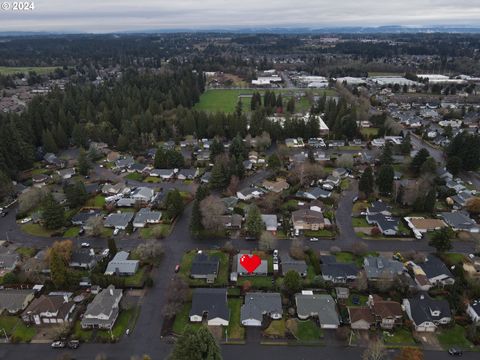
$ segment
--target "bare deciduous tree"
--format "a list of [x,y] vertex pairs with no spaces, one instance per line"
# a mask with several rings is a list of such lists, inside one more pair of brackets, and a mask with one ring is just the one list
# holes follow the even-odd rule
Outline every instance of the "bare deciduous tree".
[[276,240],[274,236],[268,231],[264,231],[260,237],[259,244],[259,248],[262,250],[266,251],[273,250],[276,244]]
[[201,201],[200,206],[200,210],[202,214],[202,224],[205,229],[217,231],[223,227],[222,215],[224,214],[226,210],[225,205],[221,199],[217,196],[211,195]]
[[101,216],[92,216],[94,217],[89,217],[86,222],[85,228],[86,228],[87,235],[96,237],[100,236],[103,228],[103,221]]
[[26,213],[32,210],[38,206],[45,198],[47,194],[48,196],[49,191],[46,187],[42,188],[31,187],[20,195],[18,199],[19,208],[18,211],[20,213]]
[[295,238],[292,242],[291,246],[290,247],[290,253],[291,257],[298,260],[302,260],[305,259],[305,254],[303,244],[301,239]]
[[378,340],[370,341],[368,346],[364,351],[362,357],[363,360],[381,360],[385,358],[386,356],[386,350],[385,346],[382,341]]

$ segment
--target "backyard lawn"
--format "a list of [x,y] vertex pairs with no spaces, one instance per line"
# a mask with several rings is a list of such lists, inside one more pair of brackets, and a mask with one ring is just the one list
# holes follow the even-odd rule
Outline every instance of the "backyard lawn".
[[27,327],[22,320],[18,317],[13,316],[9,316],[3,315],[5,316],[0,316],[0,329],[4,329],[8,336],[13,338],[12,341],[25,342],[30,342],[35,335],[36,331],[35,326]]
[[287,322],[287,327],[295,337],[297,340],[304,341],[313,341],[317,340],[317,341],[323,337],[323,330],[312,321],[310,320],[301,321],[297,319],[289,319]]
[[243,286],[243,284],[247,281],[249,281],[254,289],[272,290],[274,288],[274,284],[272,282],[272,277],[268,276],[250,276],[246,277],[239,277],[238,283],[237,281],[238,286]]
[[103,207],[105,204],[105,197],[102,195],[97,195],[94,197],[89,199],[86,204],[87,207],[103,208]]
[[128,287],[143,287],[146,278],[148,274],[148,267],[146,266],[142,266],[144,267],[139,268],[137,272],[133,275],[125,278],[125,286]]
[[125,179],[137,181],[143,181],[143,176],[140,174],[136,172],[132,172],[125,176]]
[[378,135],[379,129],[377,128],[361,128],[360,131],[361,134],[367,137],[374,137]]
[[364,217],[352,217],[352,226],[355,227],[370,227],[373,225],[368,224],[368,223]]
[[459,264],[463,263],[465,261],[465,257],[463,254],[457,253],[443,253],[441,257],[450,265]]
[[232,298],[228,300],[230,312],[230,319],[227,331],[228,337],[230,339],[244,339],[245,335],[245,328],[241,325],[240,318],[240,311],[242,304],[242,298]]
[[466,337],[465,328],[457,324],[451,328],[446,328],[441,330],[437,337],[438,340],[444,349],[447,349],[451,347],[459,347],[463,349],[468,349],[474,346],[472,344]]
[[[206,280],[202,279],[194,279],[190,278],[190,273],[191,265],[196,254],[196,251],[191,251],[186,253],[185,253],[182,259],[180,270],[180,273],[186,280],[191,286],[195,286],[206,285]],[[220,262],[219,267],[219,273],[215,281],[214,285],[219,286],[223,286],[227,285],[228,281],[228,255],[220,251],[204,251],[212,256],[219,258]]]

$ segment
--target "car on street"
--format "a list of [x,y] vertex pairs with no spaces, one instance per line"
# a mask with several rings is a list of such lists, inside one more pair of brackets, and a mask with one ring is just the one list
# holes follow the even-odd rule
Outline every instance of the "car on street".
[[67,344],[68,348],[72,349],[76,349],[80,346],[80,342],[77,340],[70,340]]
[[90,247],[90,243],[86,242],[82,242],[81,245],[82,248],[88,248]]
[[2,211],[1,214],[2,217],[5,217],[8,213],[8,211]]
[[358,201],[358,196],[354,196],[352,200],[352,203],[354,203]]
[[85,229],[83,227],[81,228],[80,229],[78,233],[78,235],[83,235],[85,233]]
[[27,217],[23,219],[19,222],[22,224],[25,224],[33,220],[32,219],[31,217]]
[[108,256],[109,254],[109,249],[104,249],[102,253],[102,256]]
[[180,264],[177,264],[175,267],[174,271],[176,272],[174,273],[178,273],[180,269]]
[[120,230],[117,228],[113,231],[113,235],[117,235],[118,234]]
[[309,239],[311,240],[309,241],[314,242],[319,241],[319,239],[315,237],[313,237]]
[[61,348],[65,348],[66,345],[64,341],[56,341],[52,342],[51,346],[52,348],[56,348],[60,349]]
[[452,356],[461,356],[463,355],[463,351],[457,348],[450,348],[448,351],[448,353]]

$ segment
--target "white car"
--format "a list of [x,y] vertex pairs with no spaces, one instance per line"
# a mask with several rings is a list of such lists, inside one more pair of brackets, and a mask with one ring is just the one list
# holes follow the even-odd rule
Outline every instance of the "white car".
[[119,233],[120,229],[116,228],[113,232],[113,235],[117,235]]
[[105,249],[104,251],[103,249],[102,256],[108,256],[109,254],[109,249]]
[[311,240],[309,241],[314,242],[319,241],[319,239],[315,237],[313,237],[309,239]]
[[31,217],[27,217],[23,219],[19,222],[22,224],[25,224],[33,220],[32,219]]
[[89,248],[90,246],[90,244],[86,242],[82,242],[84,243],[81,243],[81,247],[84,248]]

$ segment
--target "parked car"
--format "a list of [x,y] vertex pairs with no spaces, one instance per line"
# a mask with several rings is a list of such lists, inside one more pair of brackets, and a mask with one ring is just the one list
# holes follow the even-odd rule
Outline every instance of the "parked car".
[[64,341],[56,341],[52,342],[51,346],[52,348],[56,348],[60,349],[61,348],[65,348],[66,345]]
[[90,244],[86,242],[82,242],[84,243],[81,243],[81,247],[84,248],[89,248],[90,246]]
[[1,214],[2,217],[5,217],[8,213],[8,211],[2,211]]
[[80,342],[77,340],[70,340],[67,345],[70,349],[76,349],[80,346]]
[[83,235],[85,233],[85,229],[83,227],[81,228],[80,229],[78,233],[78,235]]
[[119,229],[117,228],[113,231],[113,235],[117,235],[119,233]]
[[459,349],[455,348],[450,348],[448,351],[448,353],[452,356],[461,356],[463,355],[463,351]]
[[32,219],[31,217],[27,217],[23,219],[19,222],[22,224],[25,224],[33,220]]
[[319,239],[315,237],[313,237],[309,239],[311,240],[309,241],[314,242],[319,241]]
[[102,253],[103,256],[108,256],[109,254],[109,249],[104,249]]
[[180,269],[180,264],[177,264],[175,267],[175,271],[174,269],[175,273],[178,273]]
[[358,196],[356,196],[352,199],[352,203],[356,203],[354,202],[358,201]]

